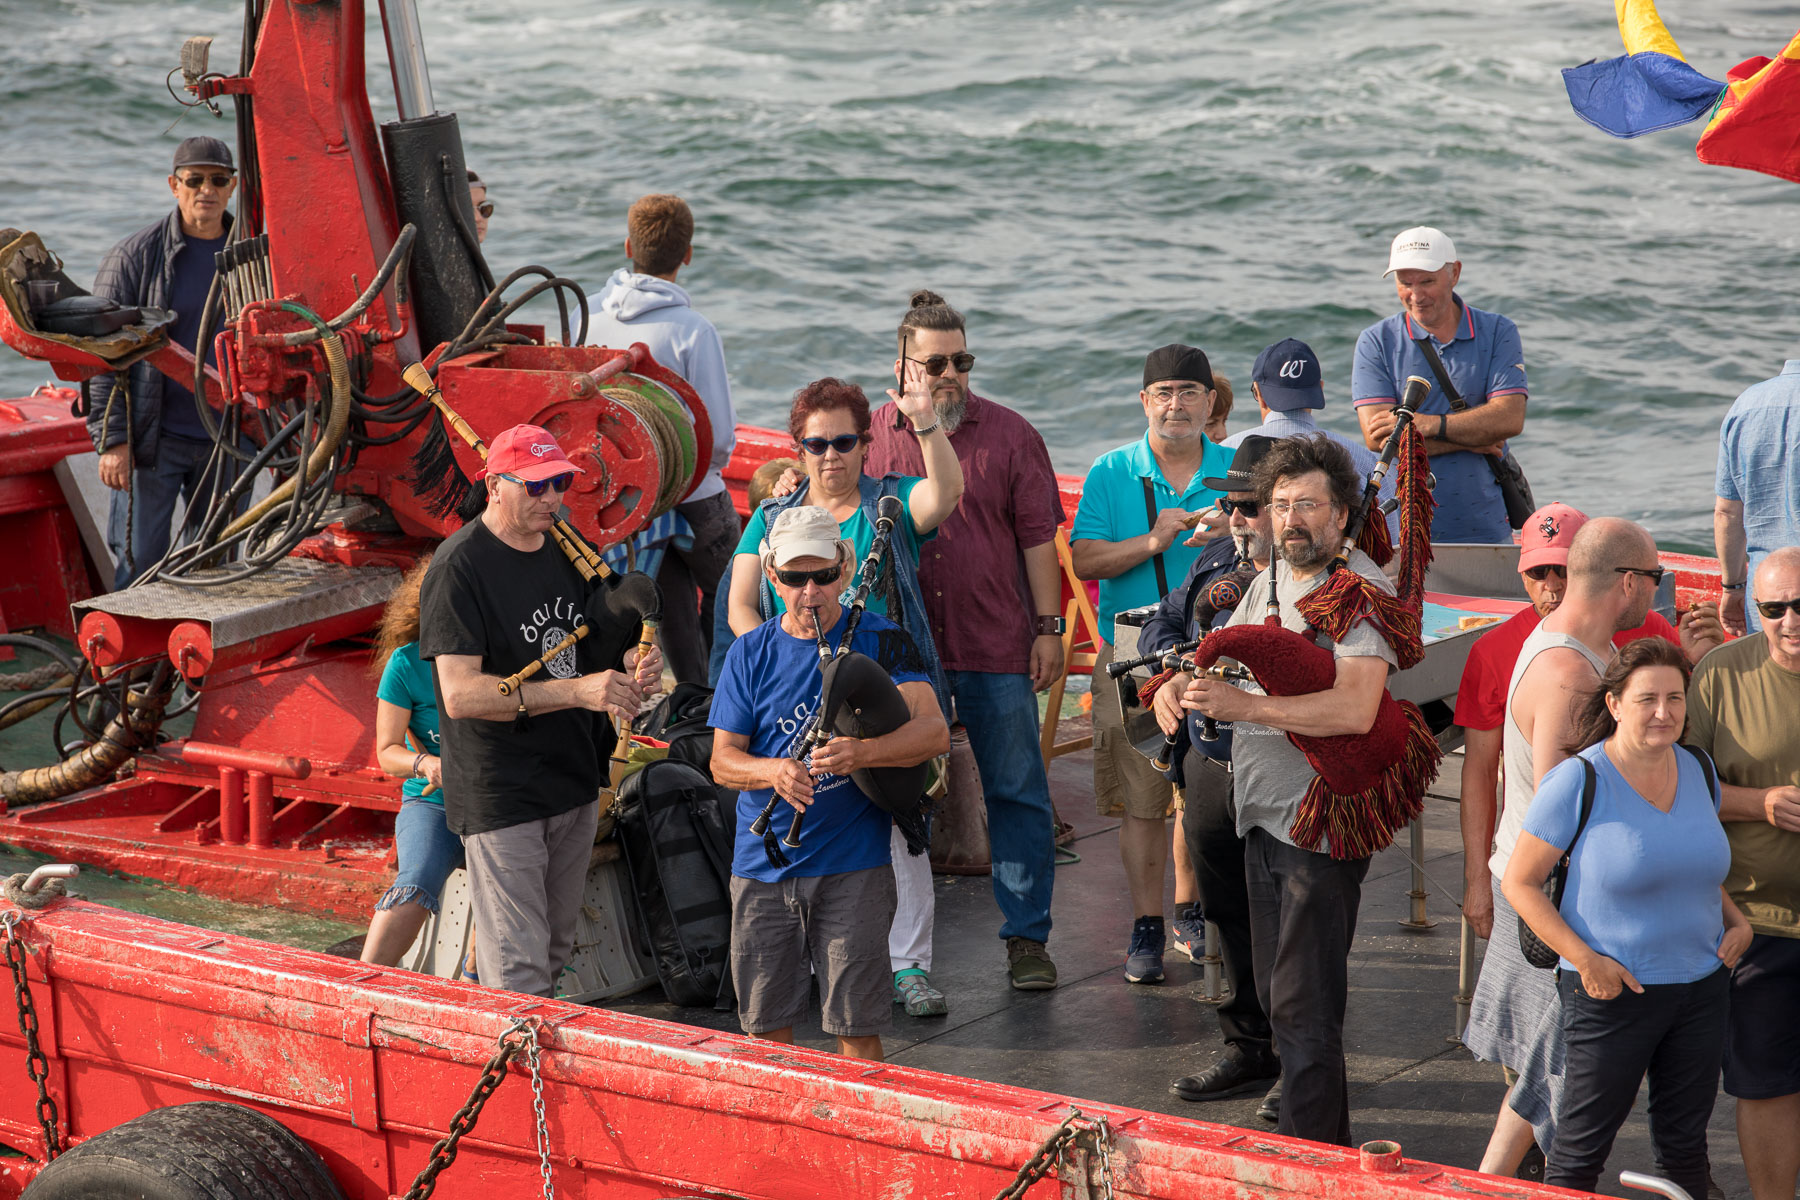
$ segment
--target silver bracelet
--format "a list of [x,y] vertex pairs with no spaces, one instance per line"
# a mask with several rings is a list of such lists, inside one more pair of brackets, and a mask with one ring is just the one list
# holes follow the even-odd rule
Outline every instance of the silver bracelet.
[[930,425],[923,428],[914,428],[913,431],[917,437],[923,437],[939,429],[941,425],[941,420],[934,420]]

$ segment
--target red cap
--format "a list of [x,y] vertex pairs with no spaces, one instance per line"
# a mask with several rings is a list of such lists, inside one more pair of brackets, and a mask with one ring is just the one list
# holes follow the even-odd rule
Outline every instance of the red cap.
[[1526,521],[1520,533],[1519,571],[1523,572],[1539,565],[1567,565],[1570,546],[1577,532],[1588,519],[1583,513],[1563,503],[1552,503],[1537,510]]
[[570,472],[585,473],[568,459],[554,437],[545,428],[521,423],[504,431],[491,440],[485,467],[476,477],[482,479],[490,475],[508,475],[527,482],[543,481]]

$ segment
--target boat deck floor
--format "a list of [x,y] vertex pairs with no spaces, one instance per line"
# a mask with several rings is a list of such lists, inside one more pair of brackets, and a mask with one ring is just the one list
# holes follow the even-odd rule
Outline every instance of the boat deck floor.
[[[1080,862],[1058,867],[1050,945],[1062,982],[1053,992],[1018,992],[1009,987],[989,876],[935,876],[937,911],[933,981],[949,998],[947,1017],[910,1018],[899,1012],[884,1045],[892,1061],[922,1068],[1259,1130],[1270,1128],[1255,1115],[1260,1096],[1203,1104],[1184,1103],[1167,1090],[1172,1078],[1204,1069],[1222,1049],[1216,1017],[1204,998],[1200,967],[1172,954],[1166,958],[1166,981],[1160,986],[1129,985],[1121,974],[1132,915],[1118,845],[1118,822],[1093,813],[1090,754],[1083,752],[1054,760],[1051,785],[1060,816],[1075,825]],[[1452,755],[1426,801],[1425,832],[1429,930],[1406,929],[1412,873],[1403,845],[1378,855],[1365,882],[1351,974],[1346,1036],[1354,1138],[1399,1141],[1407,1157],[1472,1168],[1478,1164],[1503,1094],[1499,1068],[1476,1061],[1451,1037],[1457,976],[1462,859],[1456,799],[1461,758]],[[78,886],[96,900],[201,926],[319,950],[358,930],[338,923],[218,901],[127,880],[89,875]],[[1734,1131],[1732,1100],[1721,1095],[1711,1124],[1714,1176],[1729,1197],[1749,1195]],[[1620,1169],[1654,1170],[1642,1097],[1612,1153],[1605,1192],[1626,1196],[1615,1180]],[[607,1004],[620,1011],[736,1032],[735,1015],[670,1006],[654,990]],[[802,1043],[829,1050],[833,1043],[818,1031],[816,1006],[795,1032]],[[19,869],[27,860],[0,854],[0,874]]]

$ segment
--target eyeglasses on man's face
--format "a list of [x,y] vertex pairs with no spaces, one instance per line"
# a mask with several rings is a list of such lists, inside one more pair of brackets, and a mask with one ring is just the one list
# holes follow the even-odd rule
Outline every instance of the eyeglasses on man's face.
[[1559,564],[1542,564],[1527,569],[1522,572],[1524,576],[1536,582],[1542,582],[1553,574],[1558,578],[1567,579],[1567,569],[1565,565]]
[[1310,499],[1305,499],[1291,502],[1277,501],[1270,504],[1270,511],[1275,518],[1284,519],[1291,514],[1303,520],[1309,517],[1315,510],[1327,506],[1327,502]]
[[1778,621],[1790,612],[1800,617],[1800,597],[1790,599],[1782,600],[1757,601],[1755,606],[1760,615],[1767,621]]
[[1258,517],[1260,510],[1260,503],[1256,500],[1235,500],[1227,496],[1220,499],[1217,503],[1218,508],[1228,516],[1237,513],[1249,519],[1254,519]]
[[209,183],[213,188],[223,190],[233,182],[233,176],[228,174],[194,174],[178,177],[179,184],[191,190],[197,190]]
[[526,481],[510,474],[503,473],[498,477],[518,484],[523,487],[529,497],[536,498],[541,497],[549,487],[559,494],[565,493],[572,485],[574,473],[564,473],[546,480]]
[[829,567],[810,571],[795,571],[778,568],[775,573],[778,581],[785,586],[795,588],[802,588],[811,583],[822,587],[834,584],[841,578],[843,567],[841,563]]
[[1200,402],[1205,394],[1201,389],[1190,387],[1178,389],[1156,387],[1147,389],[1146,394],[1152,403],[1165,406],[1176,404],[1186,407]]
[[966,350],[951,355],[933,354],[922,359],[904,355],[904,361],[916,363],[922,366],[927,376],[936,377],[943,375],[948,367],[954,367],[956,374],[966,374],[971,370],[976,356]]
[[1653,586],[1658,586],[1667,572],[1667,568],[1659,566],[1652,569],[1625,567],[1615,567],[1615,573],[1641,576],[1651,581]]

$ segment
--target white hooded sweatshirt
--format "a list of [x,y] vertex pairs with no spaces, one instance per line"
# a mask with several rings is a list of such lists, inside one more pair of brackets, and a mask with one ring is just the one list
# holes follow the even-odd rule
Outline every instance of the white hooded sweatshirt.
[[687,291],[672,282],[620,267],[590,298],[589,344],[622,349],[637,341],[646,344],[659,364],[683,377],[702,398],[712,424],[713,444],[709,473],[686,501],[703,500],[726,490],[721,473],[735,447],[736,416],[730,393],[721,338],[711,322],[692,309]]

